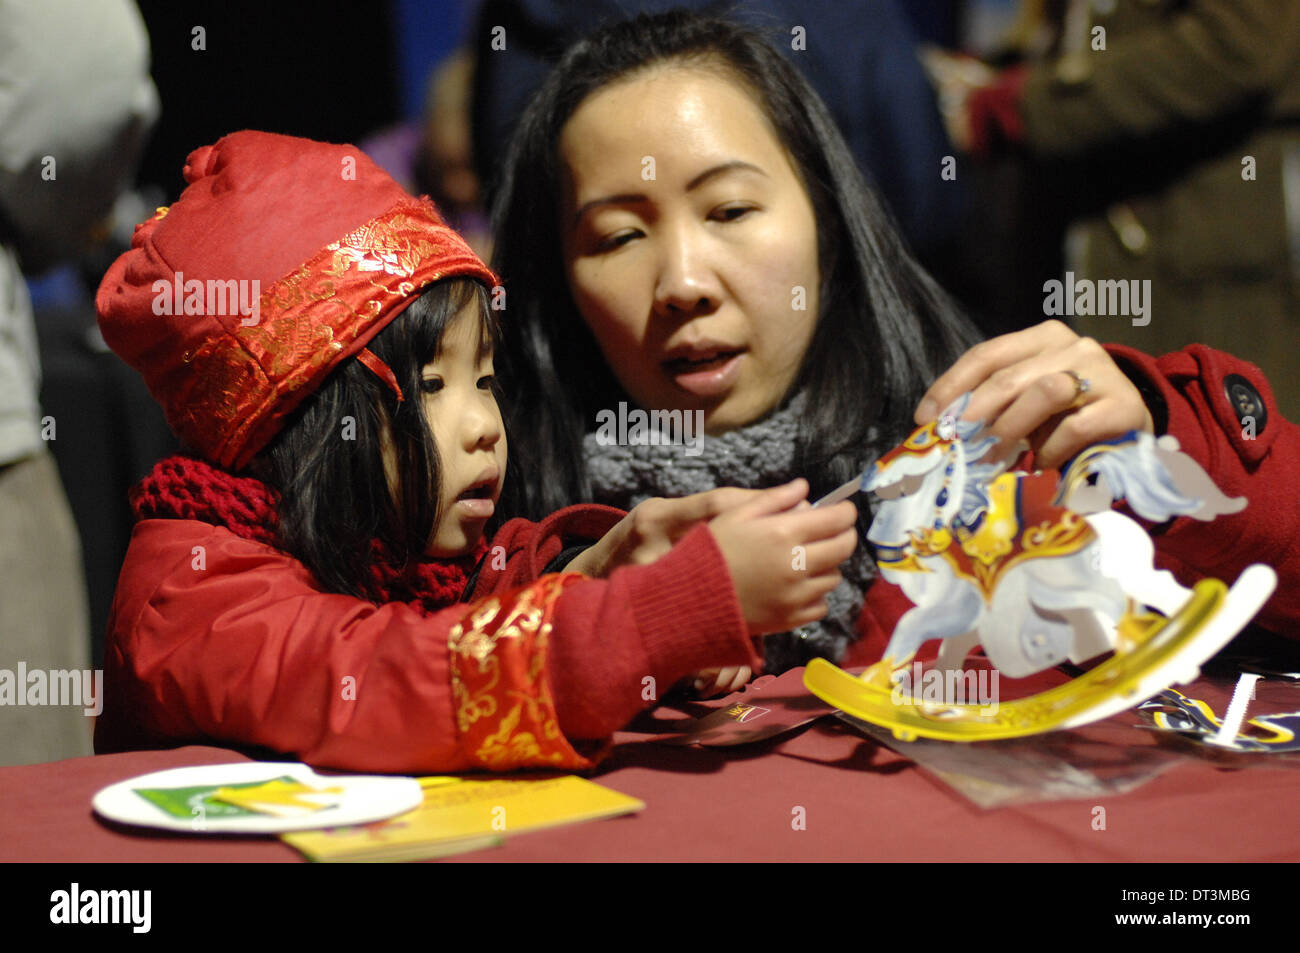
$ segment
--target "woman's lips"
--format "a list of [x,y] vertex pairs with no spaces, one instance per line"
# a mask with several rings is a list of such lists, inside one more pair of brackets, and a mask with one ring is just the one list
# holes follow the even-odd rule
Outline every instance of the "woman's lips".
[[664,368],[676,384],[684,390],[701,397],[714,397],[728,392],[734,385],[738,376],[744,356],[744,351],[726,351],[696,359],[680,357],[663,362]]

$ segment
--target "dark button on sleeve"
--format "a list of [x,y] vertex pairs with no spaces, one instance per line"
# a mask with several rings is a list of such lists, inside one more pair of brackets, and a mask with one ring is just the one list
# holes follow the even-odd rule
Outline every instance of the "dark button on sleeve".
[[1230,374],[1224,376],[1224,387],[1226,396],[1237,417],[1239,423],[1245,428],[1248,421],[1253,421],[1255,435],[1259,436],[1264,432],[1268,417],[1266,405],[1258,390],[1242,375]]

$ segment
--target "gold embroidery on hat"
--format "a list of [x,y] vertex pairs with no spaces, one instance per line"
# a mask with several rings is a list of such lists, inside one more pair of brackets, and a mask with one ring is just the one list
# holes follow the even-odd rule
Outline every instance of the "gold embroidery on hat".
[[229,466],[241,465],[249,455],[245,445],[260,436],[291,408],[280,406],[285,397],[317,384],[342,352],[398,302],[448,274],[472,276],[493,285],[496,280],[458,235],[438,219],[436,211],[425,202],[405,201],[324,248],[303,265],[265,288],[259,299],[257,324],[235,324],[190,354],[192,381],[188,392],[179,403],[178,433],[199,447],[209,447],[219,463]]

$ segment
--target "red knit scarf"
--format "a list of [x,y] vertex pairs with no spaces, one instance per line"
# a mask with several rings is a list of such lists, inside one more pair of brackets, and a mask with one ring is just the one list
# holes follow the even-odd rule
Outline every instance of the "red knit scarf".
[[[192,457],[173,456],[158,462],[147,476],[130,491],[130,503],[137,519],[189,519],[224,527],[241,538],[277,547],[277,492],[255,477],[239,476]],[[465,590],[469,574],[488,549],[488,541],[484,537],[470,554],[449,560],[426,558],[406,568],[397,566],[388,548],[377,538],[371,542],[372,563],[370,569],[373,590],[383,595],[383,602],[403,602],[427,614],[457,603]]]

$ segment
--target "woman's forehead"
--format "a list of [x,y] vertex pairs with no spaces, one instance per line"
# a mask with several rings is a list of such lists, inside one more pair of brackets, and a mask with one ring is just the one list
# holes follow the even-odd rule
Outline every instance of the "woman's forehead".
[[[726,71],[680,62],[641,72],[600,89],[585,99],[562,130],[559,150],[568,185],[575,193],[634,178],[643,181],[669,180],[684,186],[716,165],[731,164],[733,171],[743,171],[745,164],[772,175],[785,160],[784,148],[749,89]],[[570,193],[571,197],[585,201],[588,197]]]

